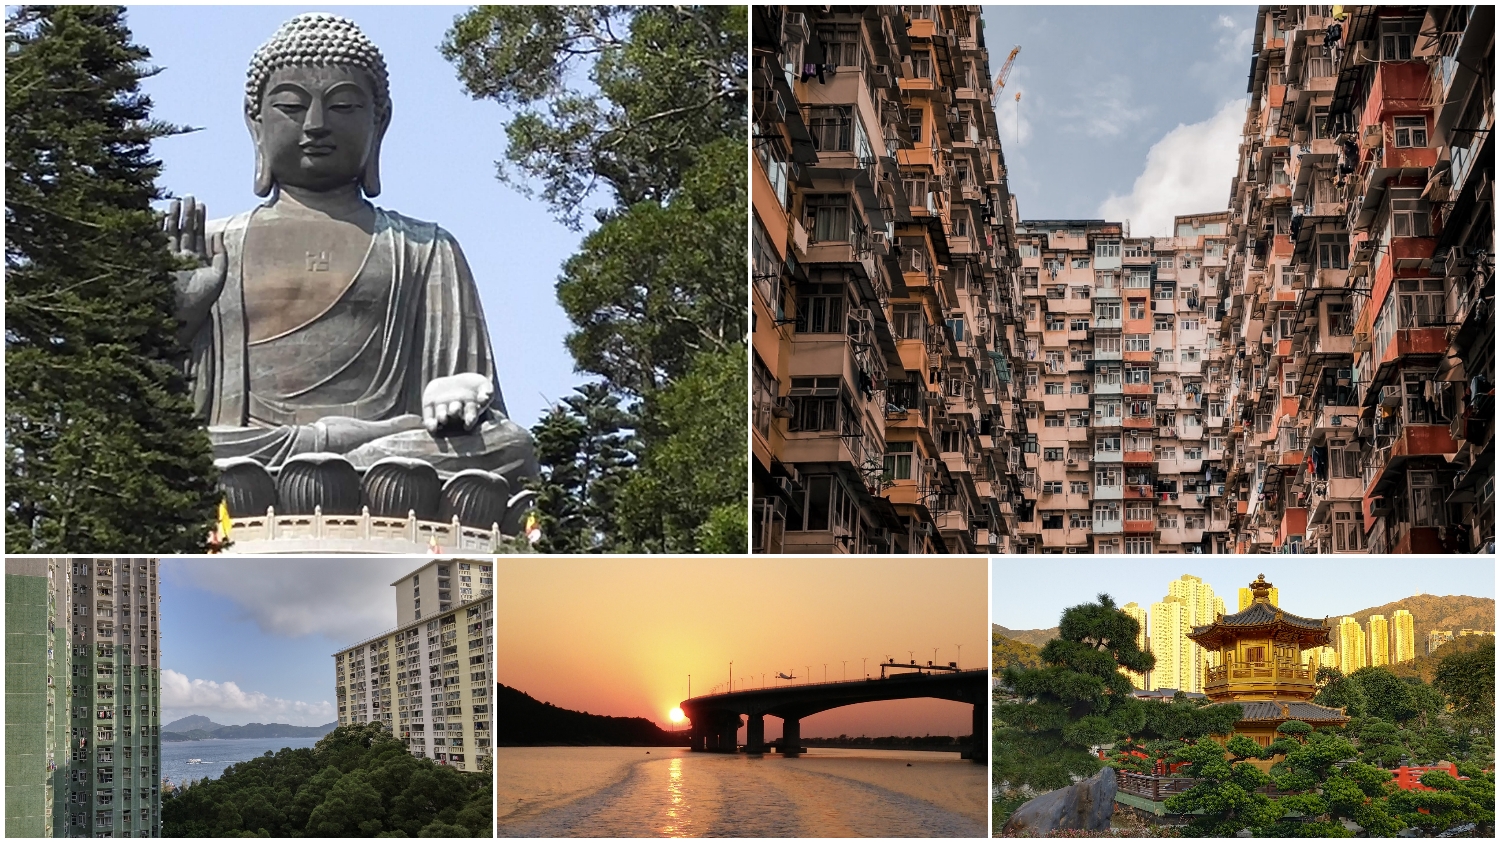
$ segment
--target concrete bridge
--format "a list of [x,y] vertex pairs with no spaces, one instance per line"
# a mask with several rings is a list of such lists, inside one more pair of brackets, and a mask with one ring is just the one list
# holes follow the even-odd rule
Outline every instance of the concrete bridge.
[[782,738],[778,747],[785,755],[794,756],[806,751],[800,735],[800,720],[822,711],[867,702],[932,697],[972,704],[973,743],[972,760],[979,764],[988,762],[988,669],[914,672],[849,681],[801,684],[701,696],[683,701],[680,706],[691,722],[691,749],[697,751],[732,753],[738,751],[737,732],[742,725],[747,726],[746,753],[764,753],[766,749],[764,719],[767,714],[782,719]]

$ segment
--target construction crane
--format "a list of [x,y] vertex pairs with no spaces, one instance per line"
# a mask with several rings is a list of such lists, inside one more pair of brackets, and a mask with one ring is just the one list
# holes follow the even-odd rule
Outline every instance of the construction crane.
[[1007,81],[1015,60],[1021,50],[1021,46],[1016,44],[1010,52],[996,79],[994,94],[997,102],[1002,91]]

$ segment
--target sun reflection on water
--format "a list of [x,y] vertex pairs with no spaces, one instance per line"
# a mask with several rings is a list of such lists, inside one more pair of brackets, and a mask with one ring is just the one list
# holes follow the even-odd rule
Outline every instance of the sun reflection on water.
[[686,825],[686,800],[683,789],[682,766],[682,759],[678,757],[670,760],[667,786],[668,802],[666,813],[666,821],[660,832],[660,836],[673,837],[687,836]]

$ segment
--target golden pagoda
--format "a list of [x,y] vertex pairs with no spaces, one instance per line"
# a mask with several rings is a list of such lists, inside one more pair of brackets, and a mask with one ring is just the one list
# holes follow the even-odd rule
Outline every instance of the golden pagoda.
[[1208,669],[1204,692],[1215,703],[1239,703],[1244,710],[1243,718],[1235,724],[1234,733],[1248,736],[1264,747],[1276,739],[1275,729],[1282,723],[1297,719],[1315,727],[1341,726],[1349,721],[1343,710],[1315,704],[1317,663],[1305,664],[1301,651],[1329,645],[1332,634],[1326,620],[1315,620],[1286,612],[1271,603],[1272,586],[1262,574],[1249,586],[1254,600],[1243,610],[1231,615],[1218,615],[1211,625],[1196,627],[1187,636],[1207,651],[1218,653],[1217,666]]

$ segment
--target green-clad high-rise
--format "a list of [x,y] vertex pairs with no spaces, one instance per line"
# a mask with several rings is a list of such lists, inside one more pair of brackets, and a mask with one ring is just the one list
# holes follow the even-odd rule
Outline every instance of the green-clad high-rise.
[[103,837],[160,837],[159,650],[157,567],[155,559],[35,558],[6,559],[6,836]]

